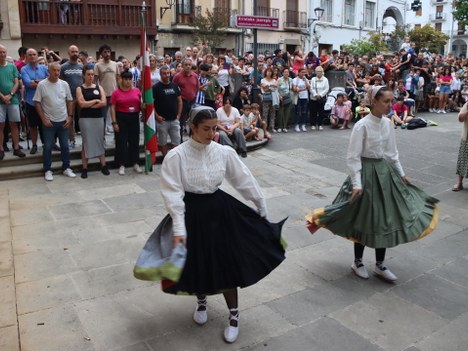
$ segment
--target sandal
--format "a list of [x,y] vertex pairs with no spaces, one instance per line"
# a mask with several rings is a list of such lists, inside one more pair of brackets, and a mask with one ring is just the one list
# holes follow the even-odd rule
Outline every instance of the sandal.
[[463,184],[459,183],[455,184],[452,188],[452,191],[457,192],[464,189],[463,186]]

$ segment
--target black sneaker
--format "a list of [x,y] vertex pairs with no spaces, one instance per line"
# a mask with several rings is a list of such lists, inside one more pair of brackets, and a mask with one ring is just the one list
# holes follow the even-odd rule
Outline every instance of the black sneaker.
[[37,145],[33,145],[31,148],[30,153],[32,155],[37,153]]
[[88,177],[87,173],[87,169],[83,169],[81,173],[81,177],[82,179],[86,179]]
[[54,144],[53,147],[53,151],[61,151],[61,148],[56,144]]
[[107,177],[110,173],[110,172],[107,166],[105,165],[103,166],[102,166],[101,170],[102,174],[106,175]]
[[240,153],[240,155],[242,158],[246,158],[247,156],[247,152],[243,151]]
[[2,151],[0,151],[0,160],[3,160],[5,155],[5,153],[2,149]]
[[26,156],[19,148],[18,149],[14,149],[13,154],[14,155],[19,157],[22,158]]
[[4,152],[8,152],[11,150],[9,148],[5,143],[4,148]]

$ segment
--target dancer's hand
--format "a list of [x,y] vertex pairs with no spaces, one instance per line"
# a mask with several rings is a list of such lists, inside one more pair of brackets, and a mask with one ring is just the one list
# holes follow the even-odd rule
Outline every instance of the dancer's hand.
[[403,182],[407,185],[411,184],[410,180],[405,176],[403,176],[402,179]]
[[349,201],[352,202],[356,199],[362,195],[362,189],[353,189],[352,193],[350,197]]
[[186,244],[186,241],[184,236],[173,236],[173,245],[174,249],[180,242],[185,248]]

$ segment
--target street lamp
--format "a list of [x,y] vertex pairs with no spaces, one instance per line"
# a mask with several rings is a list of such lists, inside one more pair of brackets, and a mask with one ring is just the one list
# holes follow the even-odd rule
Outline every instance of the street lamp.
[[313,35],[314,41],[318,46],[318,37],[316,31],[316,27],[318,23],[321,19],[325,10],[322,8],[318,7],[314,9],[314,13],[316,17],[317,18],[309,18],[308,21],[308,27],[309,29],[312,25],[313,26],[309,31],[309,45],[311,41],[311,35]]
[[166,0],[166,5],[167,3],[168,7],[161,7],[160,10],[160,18],[162,19],[166,11],[171,9],[175,4],[175,0]]

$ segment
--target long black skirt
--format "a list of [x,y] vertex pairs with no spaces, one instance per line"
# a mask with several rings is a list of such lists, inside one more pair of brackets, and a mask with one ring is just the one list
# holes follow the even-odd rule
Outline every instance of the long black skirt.
[[221,190],[218,190],[212,194],[200,194],[186,193],[184,199],[186,208],[185,217],[185,223],[187,231],[186,245],[187,253],[186,261],[179,280],[175,282],[167,280],[162,280],[162,288],[164,292],[174,294],[207,295],[215,294],[238,287],[246,287],[254,284],[266,276],[285,259],[285,244],[281,237],[281,229],[286,219],[278,223],[272,223],[260,217],[256,211]]

